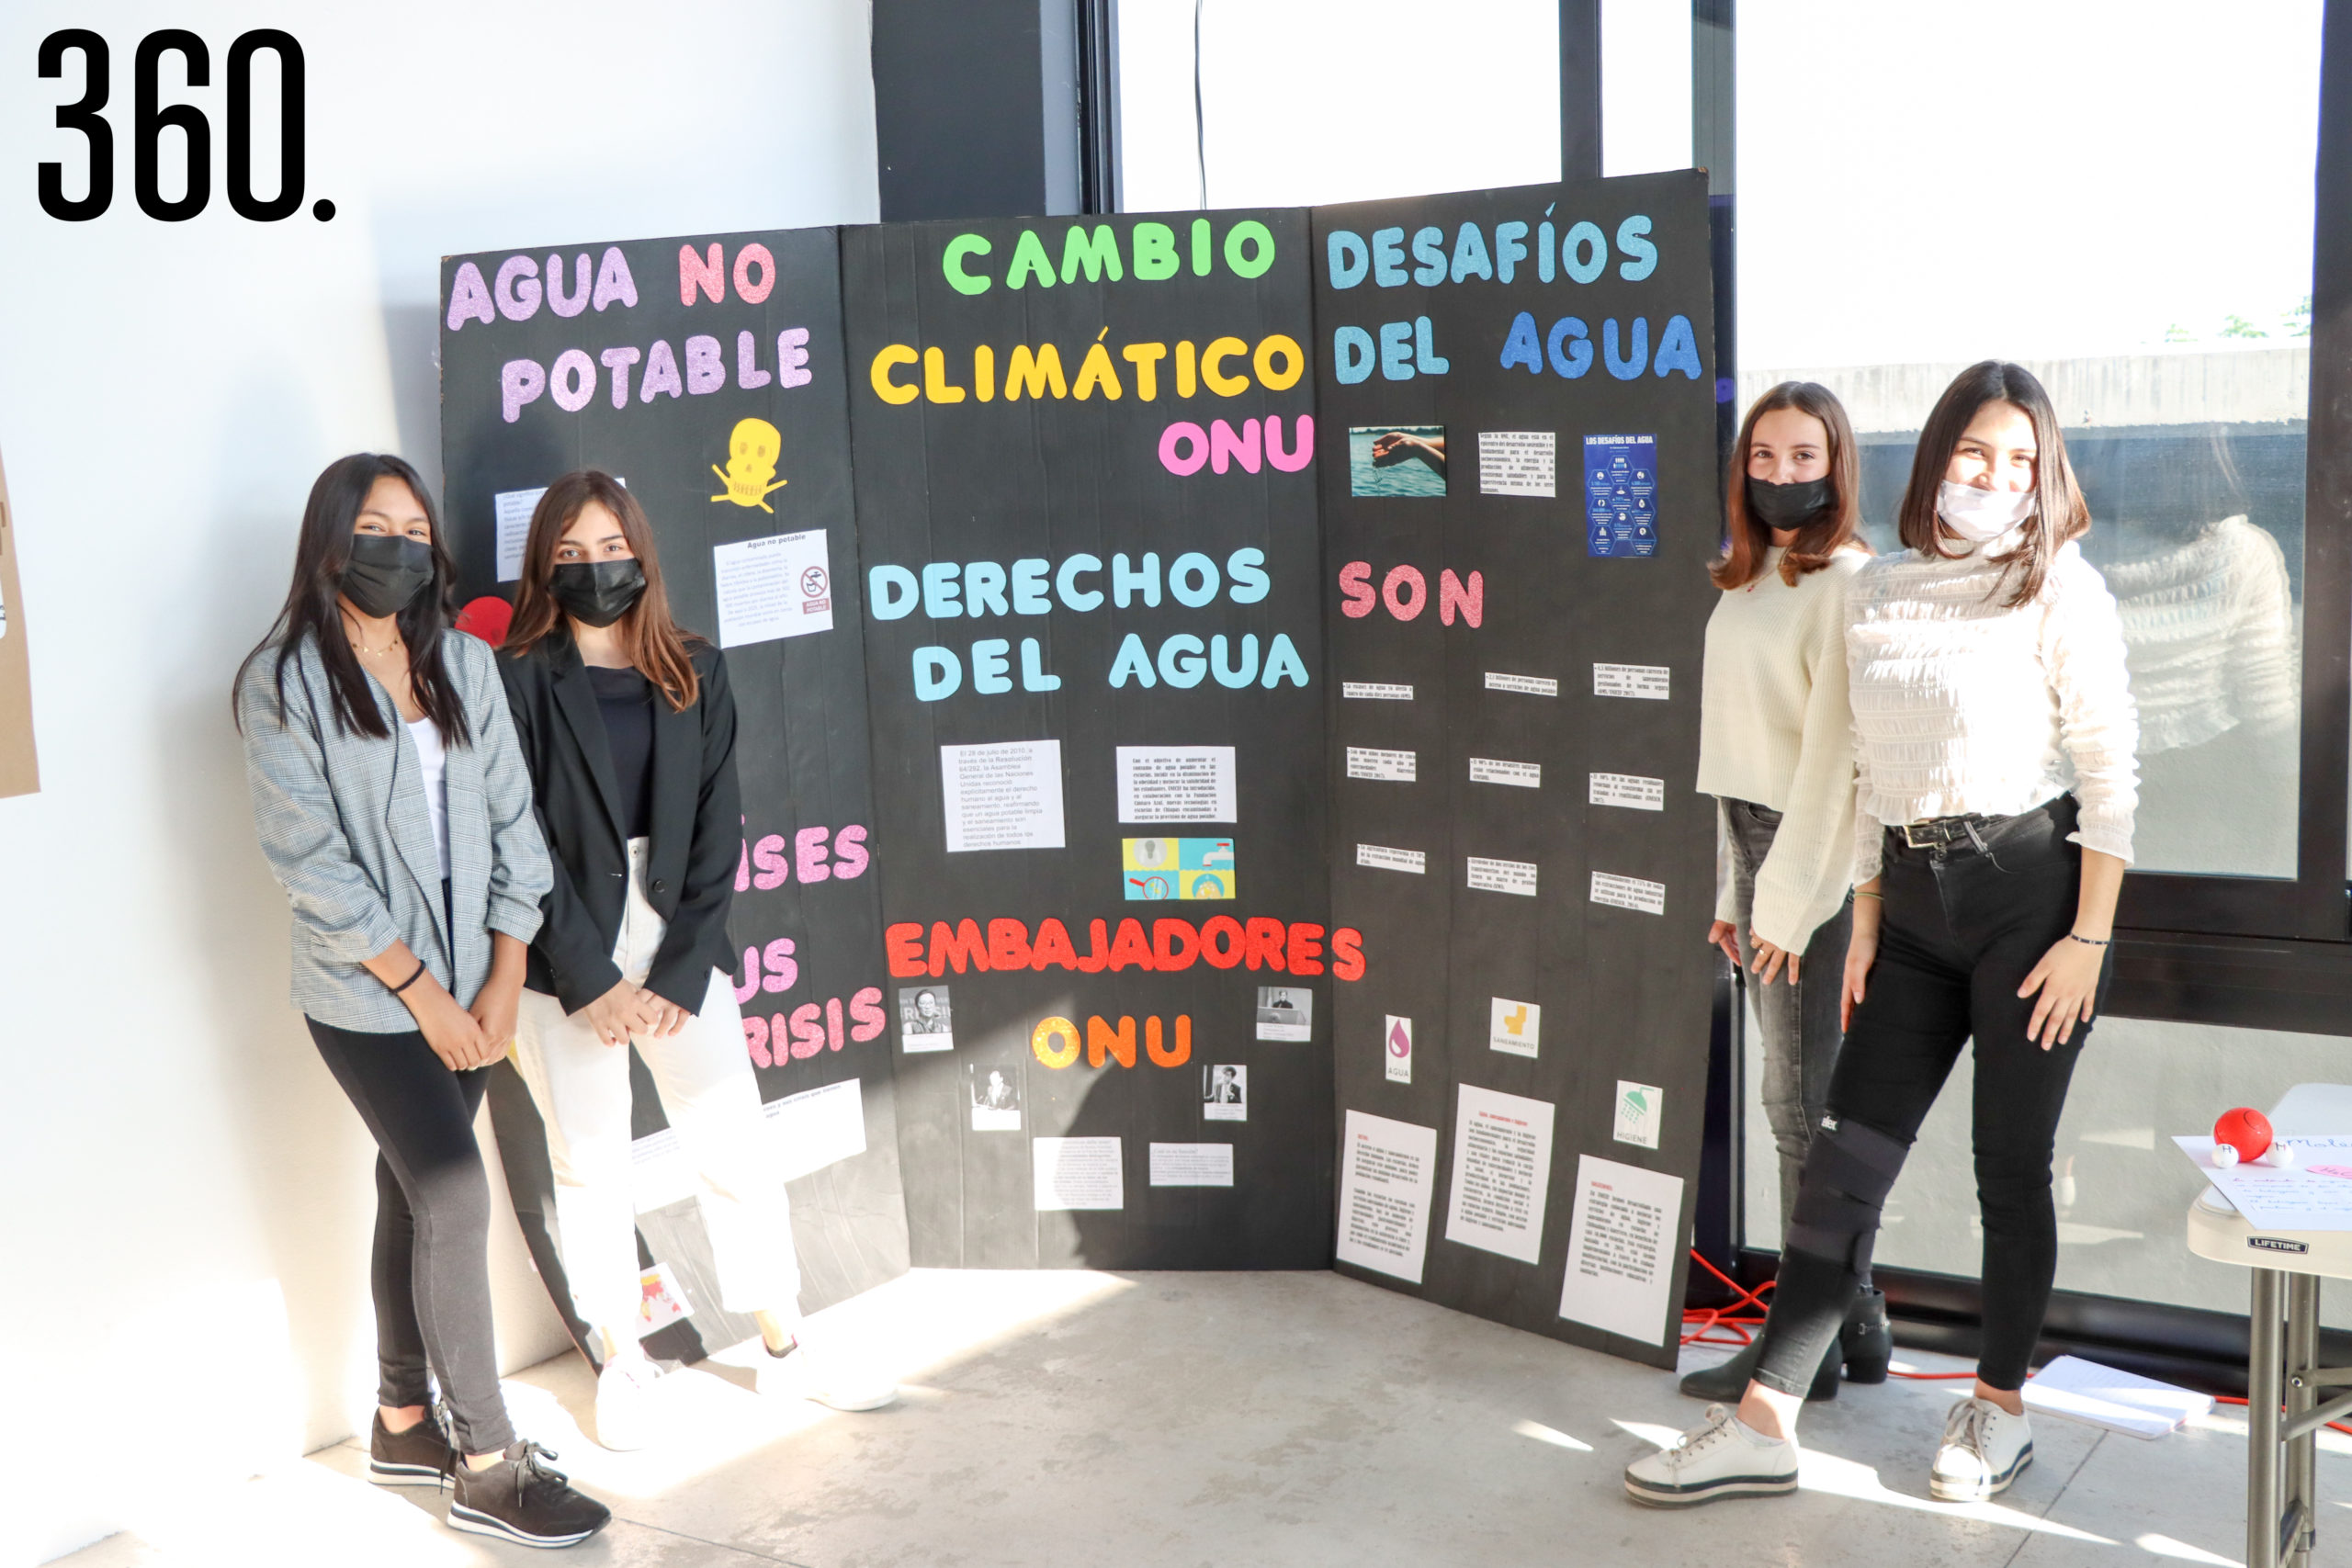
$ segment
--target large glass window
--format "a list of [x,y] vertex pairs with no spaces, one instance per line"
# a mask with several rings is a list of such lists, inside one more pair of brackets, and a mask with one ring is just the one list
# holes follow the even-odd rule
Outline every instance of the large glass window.
[[1747,0],[1738,12],[1738,395],[1743,404],[1778,379],[1817,379],[1845,398],[1863,443],[1865,506],[1875,547],[1894,549],[1893,523],[1920,422],[1957,369],[1987,356],[2025,362],[2052,390],[2096,523],[2084,552],[2103,571],[2121,610],[2143,732],[2137,870],[2251,878],[2296,877],[2305,460],[2320,4],[2290,0],[2248,8],[1990,0],[1962,12],[1847,0]]
[[[2052,392],[2096,524],[2083,548],[2118,598],[2141,721],[2142,794],[2126,924],[2343,938],[2341,882],[2302,856],[2304,536],[2315,153],[2319,130],[2319,0],[2222,9],[2162,0],[2121,9],[2084,0],[1986,0],[1963,11],[1839,0],[1741,0],[1736,32],[1736,397],[1744,403],[1782,378],[1821,380],[1845,399],[1860,434],[1870,542],[1888,551],[1919,424],[1954,373],[1985,356],[2025,362]],[[2242,1312],[2245,1280],[2186,1254],[2180,1225],[2200,1179],[2169,1143],[2234,1103],[2267,1106],[2296,1082],[2342,1079],[2346,1042],[2337,1038],[2109,1017],[2081,1060],[2056,1145],[2062,1288]],[[1890,1266],[1973,1275],[1982,1247],[1970,1148],[1971,1062],[1962,1055],[1891,1199],[1877,1257]],[[1753,1095],[1760,1066],[1750,1030],[1743,1218],[1751,1245],[1776,1246],[1779,1197],[1771,1145]]]
[[[2186,1210],[2206,1182],[2170,1141],[2175,1134],[2203,1131],[2221,1109],[2242,1103],[2267,1109],[2297,1083],[2342,1081],[2347,1042],[2338,1037],[2107,1017],[2099,1021],[2076,1072],[2056,1140],[2054,1194],[2060,1245],[2057,1283],[2060,1289],[2233,1313],[2245,1310],[2245,1271],[2196,1258],[2182,1241]],[[1974,1273],[1983,1245],[1968,1137],[1973,1073],[1963,1054],[1887,1203],[1875,1258],[1883,1265],[1942,1273]],[[1755,1246],[1779,1228],[1777,1168],[1759,1113],[1751,1105],[1745,1166],[1747,1234]],[[2329,1325],[2352,1327],[2352,1299],[2338,1292],[2329,1297]],[[1749,1080],[1761,1070],[1751,1032]]]

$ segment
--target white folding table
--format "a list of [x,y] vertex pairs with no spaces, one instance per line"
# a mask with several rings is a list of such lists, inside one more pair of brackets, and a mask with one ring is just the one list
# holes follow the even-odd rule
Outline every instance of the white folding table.
[[[2258,1231],[2217,1189],[2208,1186],[2188,1209],[2187,1244],[2196,1255],[2251,1269],[2248,1382],[2249,1438],[2246,1562],[2249,1568],[2308,1568],[2315,1530],[2315,1438],[2327,1423],[2352,1414],[2352,1392],[2321,1402],[2323,1391],[2352,1389],[2352,1369],[2319,1366],[2320,1280],[2352,1278],[2352,1231]],[[2290,1089],[2269,1114],[2275,1134],[2282,1136],[2339,1134],[2352,1128],[2352,1085],[2306,1084]]]

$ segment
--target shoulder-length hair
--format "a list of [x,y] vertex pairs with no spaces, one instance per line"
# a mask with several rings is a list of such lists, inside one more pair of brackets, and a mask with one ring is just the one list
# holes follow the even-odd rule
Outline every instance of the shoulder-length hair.
[[413,695],[451,746],[469,744],[470,733],[463,705],[443,660],[442,637],[454,619],[456,573],[430,492],[415,468],[395,455],[361,453],[341,457],[324,468],[311,487],[300,525],[292,578],[286,600],[268,632],[239,665],[237,683],[255,660],[276,647],[273,676],[281,720],[285,710],[285,670],[306,640],[314,645],[327,675],[336,730],[383,739],[390,734],[344,626],[338,598],[356,522],[375,482],[388,477],[406,485],[428,521],[433,577],[393,617],[408,651]]
[[564,534],[591,502],[600,504],[615,515],[646,580],[645,589],[630,610],[616,624],[616,634],[629,662],[658,687],[674,712],[686,710],[699,699],[698,678],[689,657],[689,640],[702,641],[677,626],[669,608],[651,525],[639,502],[612,476],[596,469],[581,469],[556,479],[538,501],[529,523],[514,611],[503,648],[519,656],[552,634],[568,635],[564,615],[549,591],[556,550]]
[[1755,427],[1762,414],[1790,408],[1815,418],[1825,426],[1831,499],[1824,513],[1798,531],[1779,565],[1780,576],[1792,587],[1801,575],[1823,570],[1841,548],[1859,542],[1860,503],[1859,456],[1849,419],[1836,393],[1815,382],[1788,381],[1772,386],[1748,411],[1739,429],[1725,486],[1726,548],[1710,569],[1711,581],[1723,591],[1744,587],[1764,574],[1766,553],[1772,547],[1771,530],[1753,515],[1747,503],[1747,463]]
[[2057,413],[2043,386],[2030,371],[2014,363],[1988,359],[1964,369],[1939,398],[1919,436],[1912,470],[1897,519],[1901,543],[1920,554],[1956,558],[1942,538],[1938,513],[1939,492],[1956,446],[1984,405],[1997,400],[2013,404],[2029,417],[2037,446],[2034,515],[2019,525],[2021,544],[2008,558],[1996,593],[2007,585],[2006,605],[2014,609],[2038,597],[2059,549],[2090,531],[2092,517],[2066,455]]

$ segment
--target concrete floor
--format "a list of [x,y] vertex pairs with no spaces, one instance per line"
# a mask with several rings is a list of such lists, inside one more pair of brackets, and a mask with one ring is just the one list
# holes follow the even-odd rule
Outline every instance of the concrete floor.
[[[1891,1382],[1810,1411],[1803,1493],[1666,1515],[1631,1507],[1618,1491],[1622,1465],[1697,1417],[1667,1374],[1482,1322],[1328,1274],[915,1273],[824,1314],[822,1323],[903,1379],[908,1398],[893,1411],[856,1416],[756,1397],[740,1368],[708,1364],[664,1382],[679,1434],[646,1452],[609,1455],[583,1438],[594,1382],[577,1357],[546,1362],[507,1383],[518,1426],[562,1453],[565,1470],[616,1507],[615,1524],[560,1560],[447,1531],[435,1493],[366,1485],[363,1450],[341,1444],[274,1473],[178,1505],[153,1525],[62,1560],[74,1568],[137,1568],[164,1563],[458,1565],[525,1562],[705,1568],[1013,1565],[1624,1564],[1645,1568],[1980,1565],[2236,1563],[2243,1547],[2244,1422],[2223,1416],[2153,1443],[2049,1418],[2037,1422],[2037,1463],[1999,1504],[1957,1508],[1926,1501],[1925,1471],[1954,1383]],[[2329,1436],[2319,1463],[2324,1515],[2316,1563],[2352,1566],[2352,1440]],[[1912,1356],[1923,1371],[1955,1363]]]

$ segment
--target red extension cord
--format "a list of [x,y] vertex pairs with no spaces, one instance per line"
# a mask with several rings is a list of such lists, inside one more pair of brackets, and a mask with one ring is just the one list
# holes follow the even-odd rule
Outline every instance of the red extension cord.
[[[1770,1280],[1751,1292],[1743,1288],[1692,1248],[1690,1259],[1736,1293],[1736,1300],[1721,1308],[1685,1312],[1680,1344],[1743,1347],[1750,1342],[1749,1329],[1762,1325],[1763,1295],[1774,1287]],[[1916,1381],[1973,1380],[1973,1371],[1934,1373],[1891,1371],[1891,1375]],[[2231,1396],[2215,1396],[2218,1403],[2245,1407],[2247,1399]],[[2329,1428],[2352,1436],[2352,1425],[2330,1421]],[[1727,1328],[1738,1337],[1731,1339],[1711,1337],[1713,1329]],[[1742,1309],[1755,1307],[1758,1315],[1747,1315]]]

